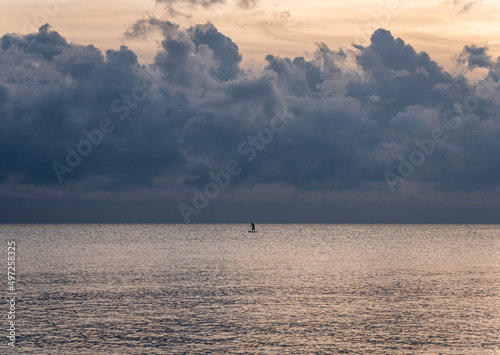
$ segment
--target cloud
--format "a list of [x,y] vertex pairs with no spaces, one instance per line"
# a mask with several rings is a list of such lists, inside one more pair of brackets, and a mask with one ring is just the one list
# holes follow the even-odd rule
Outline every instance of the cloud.
[[[34,195],[57,198],[67,195],[81,197],[126,195],[130,198],[159,195],[178,200],[191,196],[193,187],[200,187],[210,181],[209,172],[221,170],[230,159],[237,159],[244,169],[228,190],[228,195],[237,196],[244,191],[253,191],[254,199],[262,198],[267,186],[281,186],[274,195],[277,200],[282,190],[283,199],[293,191],[302,196],[311,194],[318,198],[325,192],[358,198],[369,195],[381,199],[389,192],[384,177],[385,170],[397,171],[400,156],[406,157],[417,148],[415,141],[428,139],[436,127],[446,127],[443,117],[449,109],[455,117],[475,91],[465,78],[448,73],[424,52],[417,53],[412,46],[382,28],[373,33],[370,46],[336,50],[318,42],[314,58],[284,58],[270,54],[266,57],[267,65],[262,71],[246,71],[241,68],[242,57],[236,44],[211,24],[182,28],[172,22],[149,18],[137,22],[128,32],[129,37],[143,37],[153,30],[160,30],[164,38],[152,66],[140,65],[135,53],[125,46],[103,53],[95,47],[69,43],[58,33],[43,25],[37,33],[25,35],[6,34],[2,37],[0,55],[0,160],[0,194],[11,198],[26,196],[21,193],[23,185]],[[479,98],[473,113],[464,115],[460,129],[447,131],[447,139],[406,181],[421,188],[412,190],[418,198],[432,200],[437,192],[462,194],[479,190],[494,197],[500,181],[499,148],[500,122],[498,80],[500,63],[491,61],[485,49],[467,45],[462,53],[463,65],[488,68],[491,91]],[[59,182],[52,168],[54,160],[64,165],[68,147],[75,149],[87,132],[99,126],[105,117],[116,127],[93,152]],[[286,130],[279,133],[250,164],[238,150],[239,145],[268,125],[276,111],[285,113],[290,120]],[[143,91],[141,101],[131,99],[141,92],[145,78],[152,81],[150,71],[157,71],[154,89]]]
[[253,8],[254,7],[258,4],[259,0],[239,0],[238,2],[237,0],[237,5],[242,8],[247,9]]
[[34,54],[39,54],[46,60],[51,60],[56,55],[60,54],[63,50],[69,46],[65,39],[56,32],[49,30],[50,26],[47,24],[41,26],[38,33],[30,34],[23,37],[19,37],[14,35],[5,35],[3,36],[1,45],[3,50],[7,50],[12,47],[21,48],[25,53]]
[[209,7],[218,4],[222,4],[226,2],[223,0],[156,0],[156,2],[160,4],[164,4],[168,6],[172,6],[173,4],[180,3],[195,6]]
[[482,4],[482,0],[473,1],[465,0],[454,0],[450,1],[452,6],[460,12],[458,13],[465,13],[469,11],[473,7],[474,7],[478,6]]
[[221,34],[211,23],[203,26],[196,26],[189,29],[193,43],[199,48],[202,45],[206,45],[212,50],[214,59],[218,62],[218,67],[213,74],[220,80],[225,80],[234,79],[240,72],[239,66],[242,58],[237,45],[228,37]]
[[458,57],[458,61],[463,65],[466,64],[469,69],[480,68],[489,68],[493,65],[491,58],[487,53],[489,47],[478,47],[475,45],[470,46],[466,45]]
[[144,38],[148,36],[152,31],[159,29],[166,38],[178,32],[179,30],[179,25],[178,25],[166,20],[161,20],[154,17],[148,17],[137,21],[125,32],[125,36],[129,38]]
[[[175,4],[188,5],[194,7],[201,7],[206,8],[224,4],[227,2],[224,0],[156,0],[157,3],[165,5],[170,8]],[[249,9],[255,7],[259,0],[237,0],[232,3],[238,7],[245,9]]]

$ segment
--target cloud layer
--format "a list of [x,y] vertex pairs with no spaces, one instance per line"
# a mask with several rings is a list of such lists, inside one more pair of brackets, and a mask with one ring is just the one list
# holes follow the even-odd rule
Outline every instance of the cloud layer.
[[[500,179],[500,125],[498,77],[500,62],[488,56],[487,49],[468,45],[459,56],[466,69],[481,67],[489,71],[480,88],[474,87],[461,75],[455,76],[445,71],[424,52],[418,53],[408,44],[382,28],[373,33],[370,45],[334,50],[319,42],[313,59],[280,57],[268,54],[264,71],[245,71],[240,66],[242,59],[236,43],[209,24],[183,28],[171,22],[150,18],[138,22],[126,35],[140,37],[155,29],[161,31],[164,38],[153,65],[148,68],[138,63],[136,54],[124,46],[104,53],[92,45],[84,46],[67,42],[60,34],[45,25],[36,33],[25,35],[6,34],[2,37],[0,55],[0,194],[6,198],[61,197],[143,199],[161,195],[177,202],[189,198],[193,187],[201,187],[210,180],[209,172],[223,169],[229,160],[238,160],[244,169],[228,188],[227,198],[257,200],[269,197],[269,186],[274,191],[273,200],[284,200],[295,194],[320,200],[332,193],[345,199],[392,199],[410,189],[411,197],[429,201],[477,193],[479,200],[497,199]],[[402,157],[407,160],[418,147],[415,140],[430,139],[435,128],[442,128],[447,137],[413,172],[395,185],[399,191],[391,195],[384,172],[397,173]],[[238,147],[269,124],[277,112],[287,117],[290,123],[249,163]],[[114,127],[75,168],[67,165],[68,148],[77,152],[79,142],[89,138],[85,135],[103,124],[104,120]],[[54,170],[54,162],[70,167],[58,177]]]

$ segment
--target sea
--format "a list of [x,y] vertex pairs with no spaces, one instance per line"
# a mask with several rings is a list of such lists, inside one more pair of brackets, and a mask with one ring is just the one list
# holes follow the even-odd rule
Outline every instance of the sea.
[[[500,354],[500,225],[256,224],[257,233],[249,233],[249,224],[4,224],[0,228],[3,249],[0,263],[3,276],[0,339],[0,353],[38,354]],[[15,334],[14,341],[9,340],[9,296],[13,291],[14,295]],[[15,283],[8,284],[8,255],[15,257]],[[14,242],[16,254],[8,254],[8,242]]]

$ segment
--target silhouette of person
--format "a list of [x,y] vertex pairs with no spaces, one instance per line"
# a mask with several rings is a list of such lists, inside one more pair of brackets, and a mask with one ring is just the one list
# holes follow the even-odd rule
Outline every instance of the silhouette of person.
[[251,229],[253,233],[255,231],[255,227],[254,223],[251,223]]

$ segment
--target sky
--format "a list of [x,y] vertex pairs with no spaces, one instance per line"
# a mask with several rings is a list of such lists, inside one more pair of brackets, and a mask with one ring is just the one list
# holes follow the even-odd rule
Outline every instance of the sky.
[[0,223],[81,223],[86,222],[139,223],[500,223],[500,178],[500,94],[499,27],[494,20],[500,5],[492,1],[351,1],[278,2],[243,0],[232,1],[202,0],[108,1],[47,0],[11,2],[3,1],[0,26]]

